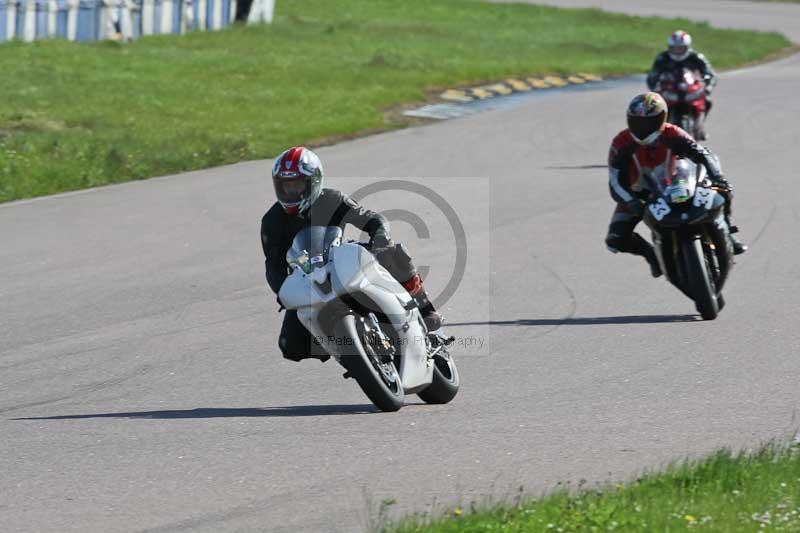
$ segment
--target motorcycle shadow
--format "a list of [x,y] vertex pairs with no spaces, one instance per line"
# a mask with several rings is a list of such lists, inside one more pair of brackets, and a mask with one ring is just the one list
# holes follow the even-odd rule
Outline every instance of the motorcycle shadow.
[[466,322],[446,323],[447,327],[475,325],[506,326],[550,326],[573,325],[614,325],[637,324],[674,323],[703,321],[699,315],[630,315],[626,316],[588,317],[569,317],[553,319],[523,319],[499,321]]
[[164,410],[64,415],[37,417],[27,417],[15,418],[11,420],[57,420],[107,418],[149,419],[196,419],[242,417],[285,417],[330,416],[380,413],[372,404],[353,404],[351,405],[317,405],[247,408],[200,408],[181,410]]

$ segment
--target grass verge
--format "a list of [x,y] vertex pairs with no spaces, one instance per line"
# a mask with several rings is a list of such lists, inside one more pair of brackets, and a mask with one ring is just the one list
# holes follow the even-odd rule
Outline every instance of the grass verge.
[[399,104],[424,100],[432,88],[483,82],[513,75],[584,72],[599,74],[618,74],[646,71],[666,35],[677,27],[687,29],[719,69],[755,61],[790,45],[781,35],[714,29],[705,24],[633,17],[590,10],[569,10],[527,5],[497,5],[468,0],[282,0],[277,3],[276,22],[270,26],[234,27],[221,32],[149,37],[127,46],[109,42],[78,44],[55,40],[1,45],[0,110],[0,202],[272,156],[290,144],[314,143],[403,125],[395,119],[386,120],[384,111]]
[[628,485],[618,485],[596,490],[557,491],[538,500],[522,501],[468,512],[454,508],[448,515],[437,518],[413,517],[382,530],[393,533],[438,533],[585,532],[616,531],[631,532],[654,531],[668,532],[692,530],[716,532],[763,531],[800,532],[800,445],[789,446],[768,446],[754,453],[734,454],[724,449],[704,459],[673,466],[660,473],[649,474]]

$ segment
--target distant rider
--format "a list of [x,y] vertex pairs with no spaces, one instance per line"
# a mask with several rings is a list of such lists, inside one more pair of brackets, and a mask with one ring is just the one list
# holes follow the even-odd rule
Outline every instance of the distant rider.
[[[606,244],[611,252],[625,252],[642,256],[648,261],[653,277],[659,277],[662,273],[652,245],[633,230],[642,219],[646,200],[651,192],[647,184],[649,177],[655,175],[667,175],[676,156],[685,157],[705,166],[708,177],[714,185],[726,190],[726,216],[730,225],[730,207],[733,197],[733,192],[729,184],[723,177],[718,158],[706,148],[698,144],[688,133],[676,126],[666,123],[667,104],[659,94],[651,92],[635,96],[628,106],[627,115],[628,128],[619,133],[612,141],[608,158],[609,183],[611,196],[618,204],[613,214],[606,239]],[[747,246],[731,235],[735,253],[740,254],[747,250]],[[731,225],[732,233],[739,230]]]
[[[428,330],[433,331],[441,327],[442,317],[434,308],[423,286],[423,282],[411,260],[401,244],[394,244],[390,237],[388,222],[382,215],[364,208],[343,192],[323,187],[323,168],[319,157],[312,151],[303,147],[293,147],[281,154],[275,161],[272,171],[272,178],[277,200],[261,220],[261,240],[265,256],[266,276],[270,288],[277,294],[288,274],[288,267],[285,258],[295,236],[302,228],[310,226],[338,226],[343,228],[349,223],[370,235],[369,247],[380,263],[409,293],[417,302]],[[285,358],[296,361],[308,358],[326,360],[328,356],[298,319],[297,311],[286,311],[279,339],[279,346]]]
[[708,59],[702,54],[691,48],[692,39],[691,35],[681,30],[672,33],[667,39],[668,49],[658,54],[647,77],[647,85],[651,91],[655,91],[662,74],[683,68],[700,72],[705,83],[706,101],[706,107],[705,116],[698,117],[697,122],[698,140],[707,140],[704,126],[705,118],[708,114],[712,106],[711,93],[717,81],[716,75]]

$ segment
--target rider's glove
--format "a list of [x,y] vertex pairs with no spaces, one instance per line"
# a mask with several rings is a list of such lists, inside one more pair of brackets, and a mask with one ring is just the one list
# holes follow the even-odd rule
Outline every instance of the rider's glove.
[[729,183],[724,177],[720,175],[721,176],[712,177],[710,178],[714,186],[730,191],[732,191],[732,188]]

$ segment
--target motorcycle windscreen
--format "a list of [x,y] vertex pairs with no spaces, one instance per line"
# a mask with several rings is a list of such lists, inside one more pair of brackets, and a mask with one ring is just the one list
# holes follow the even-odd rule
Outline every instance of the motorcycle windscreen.
[[297,264],[308,274],[314,269],[325,265],[328,261],[331,247],[340,245],[343,233],[341,228],[337,226],[311,226],[301,229],[295,236],[291,248],[287,251],[286,260],[288,264]]
[[659,80],[663,88],[674,90],[685,90],[701,82],[702,77],[698,71],[684,67],[680,67],[671,71],[667,71],[661,74],[660,80]]
[[655,173],[649,177],[650,184],[653,188],[653,192],[657,195],[665,199],[665,201],[671,204],[678,204],[685,203],[693,197],[699,180],[702,179],[702,166],[698,166],[690,160],[686,159],[676,159],[671,165],[667,174],[661,174]]

